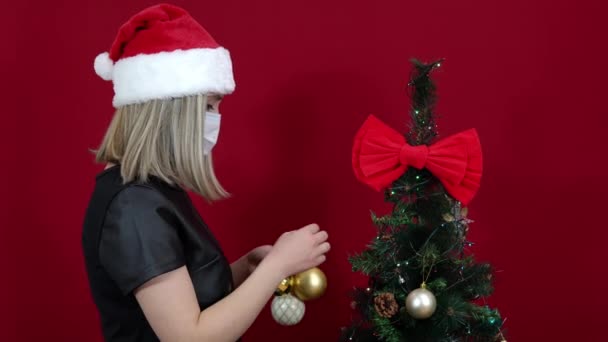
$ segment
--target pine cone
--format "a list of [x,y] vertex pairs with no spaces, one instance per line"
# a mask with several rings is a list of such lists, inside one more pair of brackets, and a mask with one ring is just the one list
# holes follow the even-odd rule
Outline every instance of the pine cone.
[[398,311],[398,304],[394,296],[394,294],[390,293],[384,293],[379,295],[374,298],[374,306],[377,313],[382,317],[389,318],[395,315]]

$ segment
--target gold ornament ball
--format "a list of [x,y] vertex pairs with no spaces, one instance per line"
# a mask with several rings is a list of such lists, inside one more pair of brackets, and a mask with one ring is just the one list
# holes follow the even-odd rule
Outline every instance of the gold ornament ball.
[[294,294],[301,300],[310,300],[319,298],[323,295],[327,287],[327,279],[324,273],[320,269],[315,267],[303,272],[296,274],[293,278],[293,285],[292,289]]
[[290,276],[290,277],[283,279],[279,285],[277,287],[275,294],[281,296],[289,293],[291,290],[293,286],[293,280],[294,280],[293,276]]
[[437,304],[436,299],[433,293],[425,288],[426,287],[421,287],[409,293],[406,299],[406,310],[413,318],[418,319],[426,319],[432,316],[436,309]]

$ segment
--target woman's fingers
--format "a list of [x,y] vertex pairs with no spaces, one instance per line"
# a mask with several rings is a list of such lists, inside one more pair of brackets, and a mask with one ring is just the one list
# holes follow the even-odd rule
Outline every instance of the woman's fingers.
[[328,233],[325,231],[320,231],[314,235],[315,242],[318,244],[320,244],[324,242],[328,239]]
[[301,228],[304,230],[309,232],[313,234],[316,234],[320,229],[319,225],[315,224],[311,224]]
[[316,251],[317,253],[315,254],[326,254],[331,248],[329,242],[324,242],[317,247]]

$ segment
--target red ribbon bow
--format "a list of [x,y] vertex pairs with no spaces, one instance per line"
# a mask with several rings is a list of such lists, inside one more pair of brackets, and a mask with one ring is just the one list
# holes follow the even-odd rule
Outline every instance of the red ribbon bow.
[[420,169],[425,168],[441,181],[448,193],[453,197],[465,205],[473,198],[479,187],[482,173],[482,159],[481,146],[475,129],[470,129],[443,139],[430,146],[425,145],[413,146],[408,144],[403,136],[371,114],[356,134],[353,148],[352,163],[355,174],[360,181],[379,191],[398,179],[410,166]]

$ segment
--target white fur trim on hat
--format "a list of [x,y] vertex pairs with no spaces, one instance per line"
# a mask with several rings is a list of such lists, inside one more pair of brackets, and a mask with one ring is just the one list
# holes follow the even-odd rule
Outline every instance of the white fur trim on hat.
[[216,48],[201,48],[185,50],[178,50],[153,54],[143,54],[118,60],[114,65],[112,78],[114,83],[115,95],[113,101],[114,108],[129,104],[143,102],[153,99],[162,99],[192,95],[213,93],[218,94],[228,94],[234,91],[235,85],[229,51],[222,47]]
[[106,52],[100,54],[95,58],[94,65],[95,72],[103,79],[107,81],[112,80],[112,77],[114,65],[113,61],[109,58],[109,54]]

